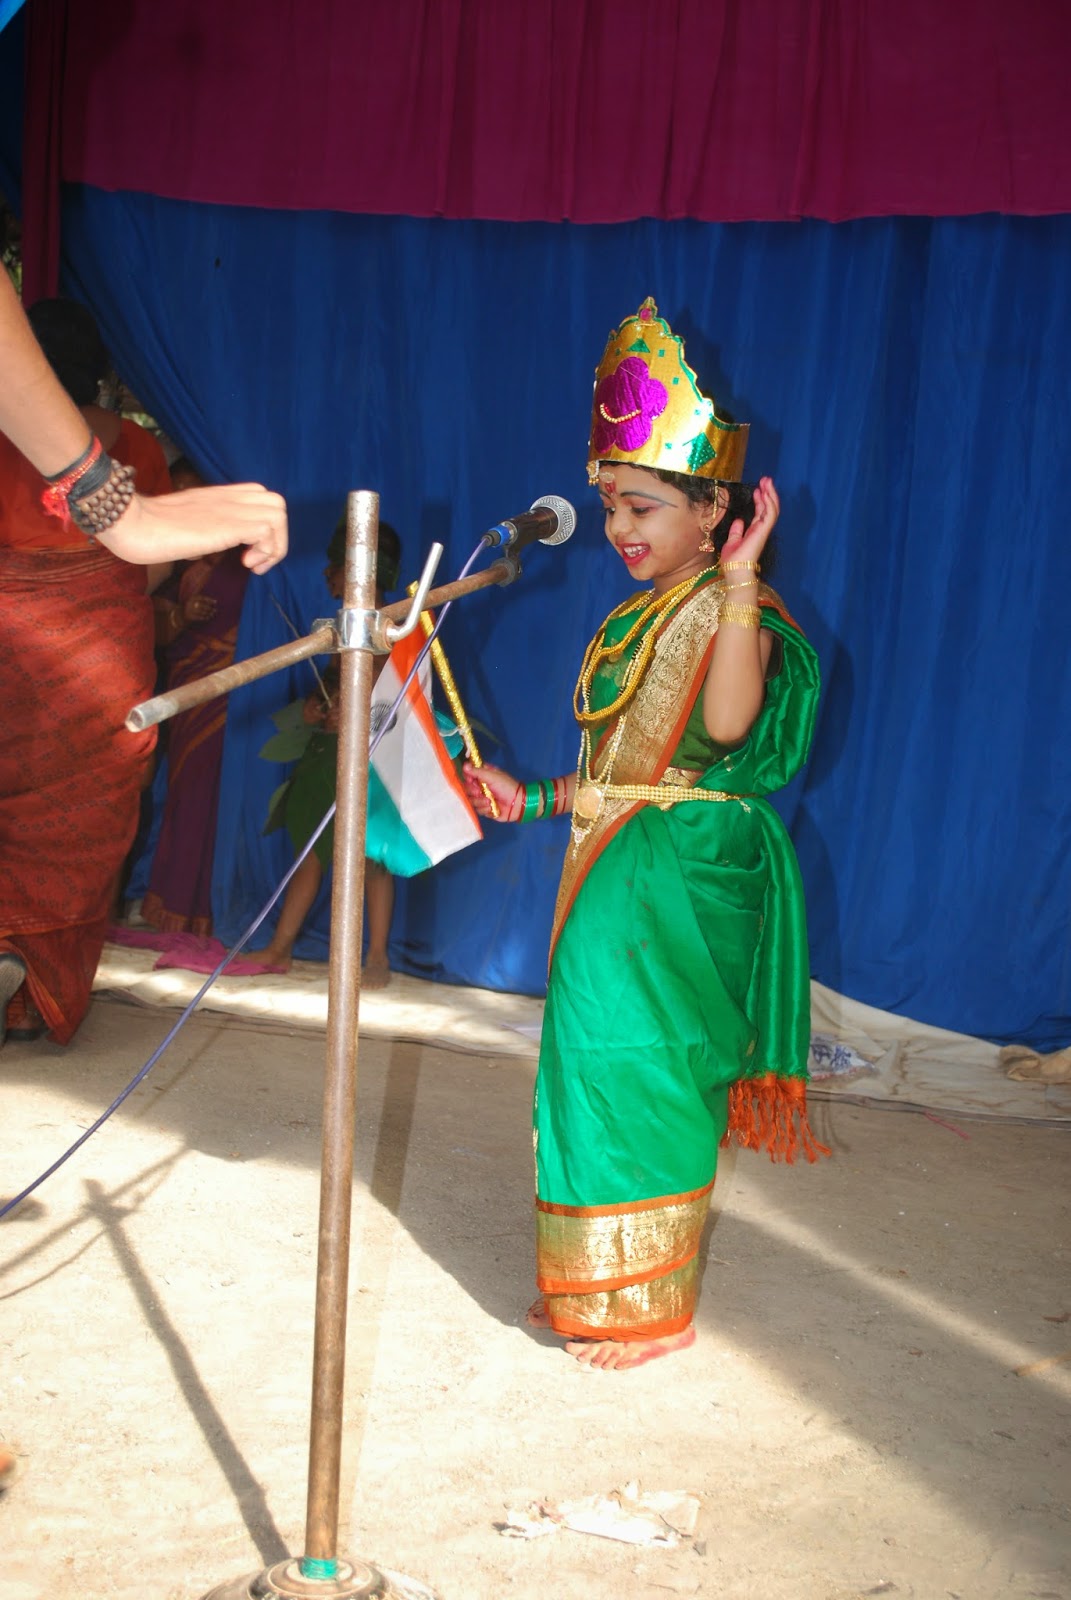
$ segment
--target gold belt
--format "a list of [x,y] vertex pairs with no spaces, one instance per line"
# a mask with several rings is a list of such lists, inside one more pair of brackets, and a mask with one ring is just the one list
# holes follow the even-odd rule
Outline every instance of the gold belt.
[[601,783],[588,779],[580,781],[574,797],[573,815],[585,821],[595,821],[605,799],[619,799],[655,805],[664,810],[684,801],[724,802],[737,800],[750,813],[750,808],[742,795],[716,790],[695,788],[702,771],[669,767],[658,785],[638,785]]

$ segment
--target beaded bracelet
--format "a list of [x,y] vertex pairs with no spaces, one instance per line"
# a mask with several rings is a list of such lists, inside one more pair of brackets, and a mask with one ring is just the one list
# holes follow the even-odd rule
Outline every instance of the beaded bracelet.
[[129,506],[135,494],[135,469],[127,465],[122,465],[105,456],[101,459],[108,464],[108,470],[100,483],[91,487],[87,484],[88,474],[82,478],[68,497],[68,510],[71,521],[92,540],[118,522]]
[[62,473],[49,477],[41,498],[46,513],[71,522],[92,541],[118,521],[127,509],[134,495],[134,468],[116,463],[104,452],[99,438],[93,436],[85,452]]

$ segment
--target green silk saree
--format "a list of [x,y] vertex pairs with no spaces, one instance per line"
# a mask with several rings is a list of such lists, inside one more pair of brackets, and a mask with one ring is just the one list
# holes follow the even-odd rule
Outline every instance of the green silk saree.
[[[703,726],[700,692],[715,642],[723,589],[704,581],[662,623],[651,662],[633,699],[601,736],[591,763],[599,809],[593,823],[574,827],[559,894],[535,1101],[538,1284],[557,1332],[624,1340],[657,1337],[687,1328],[695,1311],[700,1237],[716,1172],[718,1146],[728,1134],[790,1160],[800,1144],[812,1160],[817,1150],[806,1121],[804,1091],[809,1030],[809,974],[802,888],[792,845],[777,814],[763,797],[787,782],[805,761],[812,734],[819,687],[816,657],[771,590],[761,590],[763,623],[780,639],[780,668],[767,685],[765,705],[743,746],[730,750],[713,745]],[[600,670],[591,685],[591,707],[606,707],[617,695],[627,659]],[[620,791],[636,785],[710,792],[717,799],[639,800]],[[606,641],[624,637],[630,618],[609,621]]]

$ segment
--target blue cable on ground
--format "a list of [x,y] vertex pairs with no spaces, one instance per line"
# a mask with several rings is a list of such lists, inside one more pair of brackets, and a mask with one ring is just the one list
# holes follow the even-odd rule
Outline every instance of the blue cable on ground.
[[[124,1102],[154,1067],[212,986],[260,927],[335,815],[338,804],[333,803],[269,899],[238,941],[226,954],[185,1008],[164,1039],[134,1077],[100,1116],[59,1158],[19,1193],[0,1207],[0,1221],[7,1216],[75,1154]],[[393,725],[399,708],[413,679],[418,671],[454,602],[449,600],[441,609],[432,632],[428,636],[387,715],[370,741],[369,756],[374,752],[383,736]],[[457,582],[467,576],[484,545],[482,538],[460,571]]]

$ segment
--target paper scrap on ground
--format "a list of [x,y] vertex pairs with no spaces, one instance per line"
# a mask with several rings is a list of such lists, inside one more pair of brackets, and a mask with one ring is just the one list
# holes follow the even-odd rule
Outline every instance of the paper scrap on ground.
[[808,1061],[808,1074],[812,1081],[835,1079],[846,1080],[865,1074],[874,1074],[878,1070],[872,1061],[850,1046],[831,1035],[816,1032],[811,1034]]
[[379,1569],[390,1584],[392,1594],[397,1594],[401,1600],[437,1600],[435,1593],[421,1582],[406,1575],[384,1569]]
[[642,1546],[676,1548],[681,1542],[694,1536],[700,1502],[695,1496],[682,1491],[641,1492],[633,1481],[605,1496],[593,1495],[580,1500],[560,1502],[545,1501],[533,1503],[523,1510],[508,1509],[505,1522],[496,1525],[503,1536],[530,1539],[542,1537],[564,1529]]

